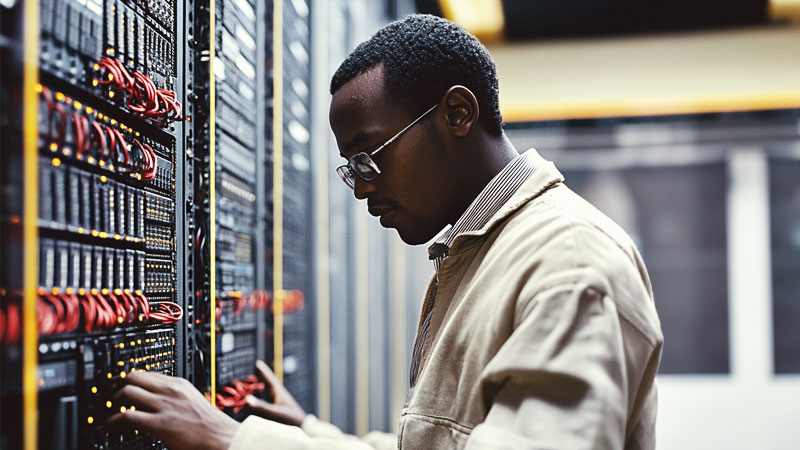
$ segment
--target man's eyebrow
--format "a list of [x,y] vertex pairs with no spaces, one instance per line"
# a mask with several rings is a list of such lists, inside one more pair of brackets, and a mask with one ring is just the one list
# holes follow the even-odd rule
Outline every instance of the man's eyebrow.
[[[344,148],[347,149],[352,149],[362,144],[374,136],[379,133],[373,131],[359,131],[346,145]],[[346,158],[341,152],[339,153]]]

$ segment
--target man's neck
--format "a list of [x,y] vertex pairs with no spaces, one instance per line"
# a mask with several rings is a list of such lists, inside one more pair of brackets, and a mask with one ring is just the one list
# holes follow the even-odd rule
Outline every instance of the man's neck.
[[494,177],[508,165],[519,154],[513,145],[504,134],[498,137],[486,138],[480,144],[480,150],[475,152],[472,158],[467,162],[468,166],[464,167],[463,175],[462,194],[459,198],[448,223],[452,225],[460,218],[468,207]]

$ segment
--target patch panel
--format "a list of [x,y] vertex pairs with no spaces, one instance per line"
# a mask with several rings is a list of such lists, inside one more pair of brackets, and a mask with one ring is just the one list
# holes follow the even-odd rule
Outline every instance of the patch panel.
[[154,298],[159,295],[170,294],[175,291],[175,267],[170,260],[147,257],[145,262],[146,274],[144,289],[149,298]]
[[149,223],[145,223],[145,238],[146,248],[148,251],[171,252],[174,250],[174,241],[172,231],[170,227]]
[[148,192],[146,194],[146,207],[144,216],[145,220],[169,224],[174,223],[174,202],[170,199],[154,193]]

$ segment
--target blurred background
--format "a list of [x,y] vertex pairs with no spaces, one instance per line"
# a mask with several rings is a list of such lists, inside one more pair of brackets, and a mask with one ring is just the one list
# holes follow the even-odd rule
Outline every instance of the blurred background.
[[[480,37],[496,61],[500,82],[500,101],[507,134],[519,151],[533,147],[557,165],[567,178],[565,183],[619,223],[635,240],[648,266],[665,337],[659,380],[658,444],[660,449],[794,449],[800,445],[796,419],[800,414],[800,180],[800,5],[797,1],[735,0],[660,1],[612,0],[502,0],[388,2],[384,14],[393,17],[416,11],[446,16]],[[394,234],[383,231],[334,182],[328,194],[332,222],[336,211],[353,208],[349,224],[338,231],[357,230],[361,220],[371,238],[367,244],[347,239],[330,247],[331,267],[345,267],[345,262],[363,255],[369,282],[349,295],[342,285],[328,292],[332,315],[345,302],[353,302],[354,317],[364,317],[369,341],[348,371],[342,355],[353,348],[334,340],[344,330],[344,317],[331,319],[331,415],[321,414],[348,429],[392,428],[405,391],[405,371],[422,293],[431,270],[425,262],[425,246],[405,250]],[[373,3],[329,4],[329,28],[348,22],[340,13],[368,10]],[[354,39],[330,57],[332,71],[348,47],[367,37],[376,27],[357,32],[364,19],[349,21]],[[368,418],[342,407],[351,399],[368,399]],[[345,379],[364,363],[368,372],[349,389]],[[392,313],[398,299],[407,299],[406,315]],[[358,396],[361,379],[368,379],[369,391]],[[332,287],[340,275],[335,268],[330,274]],[[376,327],[377,316],[391,318]],[[403,358],[391,349],[406,349]],[[366,352],[369,362],[357,362]]]
[[[408,247],[367,213],[333,172],[342,162],[328,124],[329,78],[352,49],[389,21],[419,11],[455,20],[482,40],[496,61],[506,133],[519,151],[534,147],[565,174],[565,183],[619,223],[635,239],[650,272],[666,342],[659,374],[658,446],[662,449],[800,449],[800,183],[800,0],[270,0],[149,0],[94,0],[1,0],[3,62],[2,239],[2,381],[1,449],[13,448],[37,403],[19,397],[27,377],[39,383],[40,448],[78,448],[83,435],[110,439],[101,422],[82,418],[97,400],[87,394],[90,372],[81,380],[86,359],[74,350],[116,340],[124,330],[44,332],[36,339],[11,339],[9,320],[24,303],[21,288],[47,298],[80,288],[116,288],[126,277],[100,285],[90,276],[54,281],[43,274],[67,272],[66,252],[61,266],[58,242],[131,250],[147,256],[147,276],[158,270],[167,292],[144,290],[152,302],[173,301],[183,307],[185,318],[146,325],[173,339],[167,373],[186,377],[211,398],[226,385],[251,373],[254,358],[267,359],[305,409],[351,433],[396,430],[408,383],[408,370],[424,290],[433,272],[426,246]],[[79,98],[99,111],[74,107],[92,121],[117,126],[108,116],[126,119],[125,138],[146,135],[174,183],[156,187],[71,157],[66,148],[47,146],[55,102],[39,99],[39,148],[33,148],[34,173],[54,187],[62,170],[112,178],[129,191],[160,195],[170,219],[147,216],[172,242],[165,251],[122,241],[110,244],[58,222],[58,195],[45,195],[45,183],[28,187],[39,195],[38,233],[24,239],[23,156],[19,85],[42,94],[42,85],[53,90],[57,103]],[[183,103],[185,116],[169,126],[135,114],[106,87],[90,86],[100,55],[116,56],[130,69],[143,71]],[[134,61],[133,33],[127,43],[132,60],[126,62],[114,22],[127,14],[134,27],[144,24],[167,42],[159,50],[167,68]],[[98,47],[73,52],[49,17],[66,17],[67,3],[97,31]],[[29,56],[25,30],[41,30],[41,52]],[[40,78],[31,81],[21,69],[39,60]],[[27,247],[42,264],[18,266]],[[32,5],[41,5],[41,20],[25,21]],[[48,441],[49,429],[77,444]],[[29,347],[40,361],[20,359]],[[61,66],[61,54],[78,61]],[[90,270],[106,272],[101,261]]]

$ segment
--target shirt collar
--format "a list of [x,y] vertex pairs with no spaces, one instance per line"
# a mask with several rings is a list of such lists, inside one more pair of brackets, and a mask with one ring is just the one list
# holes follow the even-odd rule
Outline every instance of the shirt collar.
[[428,249],[429,259],[433,260],[434,266],[438,275],[442,261],[447,257],[451,245],[456,237],[464,233],[481,229],[489,220],[513,195],[526,180],[534,173],[536,166],[534,161],[541,157],[532,149],[513,159],[489,182],[455,223],[445,229]]

